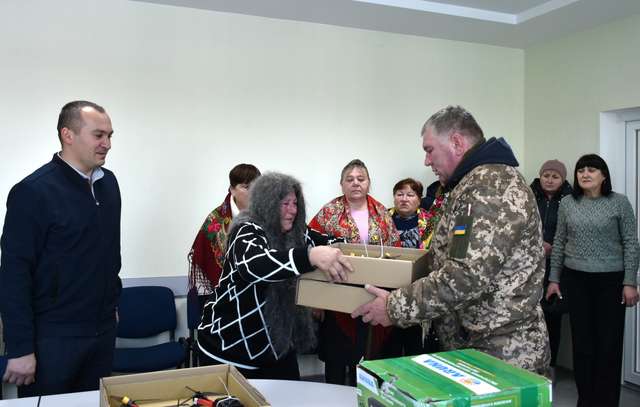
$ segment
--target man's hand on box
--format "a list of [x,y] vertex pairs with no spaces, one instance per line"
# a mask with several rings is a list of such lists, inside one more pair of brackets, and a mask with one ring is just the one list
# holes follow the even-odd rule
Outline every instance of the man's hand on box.
[[347,273],[353,272],[353,267],[347,258],[340,249],[327,246],[312,247],[309,253],[309,260],[312,265],[324,272],[330,282],[345,282],[348,280]]
[[20,357],[8,359],[5,373],[2,380],[11,384],[15,384],[18,386],[31,384],[35,381],[36,361],[35,354],[33,353]]
[[363,322],[368,323],[370,322],[374,326],[379,324],[385,327],[391,326],[392,322],[388,316],[386,304],[387,304],[387,297],[389,296],[389,292],[383,289],[367,284],[366,283],[365,289],[370,293],[376,296],[376,298],[370,302],[359,307],[351,315],[353,319],[362,316]]

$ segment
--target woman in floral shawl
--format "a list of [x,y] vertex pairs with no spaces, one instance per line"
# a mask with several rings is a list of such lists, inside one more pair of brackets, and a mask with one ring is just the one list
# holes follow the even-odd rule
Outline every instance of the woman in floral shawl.
[[[322,207],[309,224],[309,228],[330,236],[346,238],[347,242],[389,246],[399,246],[399,235],[389,214],[383,205],[368,195],[370,183],[368,170],[362,161],[355,159],[348,163],[342,171],[340,183],[344,194]],[[355,367],[363,355],[369,358],[379,357],[390,336],[391,328],[374,327],[371,331],[360,319],[354,320],[349,314],[327,311],[318,314],[322,320],[320,336],[319,356],[325,363],[325,382],[336,384],[355,384]]]
[[249,186],[260,174],[259,169],[250,164],[238,164],[229,173],[230,188],[227,195],[222,204],[213,210],[207,217],[198,232],[188,256],[189,262],[189,290],[195,289],[198,295],[209,295],[218,282],[224,261],[226,242],[232,218],[248,206],[248,192]]
[[445,198],[445,194],[437,194],[432,204],[428,210],[420,207],[422,193],[423,187],[421,183],[411,178],[407,178],[397,182],[393,189],[394,199],[394,208],[390,209],[389,212],[400,235],[402,247],[423,249],[428,250],[430,246],[434,228],[438,223]]

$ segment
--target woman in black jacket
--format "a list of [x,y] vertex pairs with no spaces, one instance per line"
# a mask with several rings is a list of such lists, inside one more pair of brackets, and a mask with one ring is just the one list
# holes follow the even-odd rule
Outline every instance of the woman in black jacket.
[[[531,187],[536,197],[537,202],[542,222],[543,232],[543,242],[546,258],[546,263],[544,281],[544,287],[545,293],[549,282],[550,258],[554,237],[556,231],[558,211],[561,199],[572,192],[572,188],[566,180],[566,166],[558,160],[549,160],[544,163],[540,169],[539,174],[540,178],[536,178],[532,183]],[[561,333],[562,315],[569,310],[566,304],[567,298],[563,300],[555,296],[547,301],[543,298],[541,302],[548,330],[551,353],[551,366],[555,368]]]
[[317,268],[325,272],[330,281],[346,282],[346,272],[353,270],[348,260],[339,249],[322,245],[331,243],[327,236],[308,230],[305,221],[305,205],[300,183],[292,177],[277,173],[268,173],[256,179],[250,187],[248,208],[235,217],[231,225],[222,273],[219,282],[205,304],[198,332],[201,365],[227,363],[236,366],[247,378],[296,380],[300,378],[296,354],[315,342],[310,310],[295,305],[296,278]]

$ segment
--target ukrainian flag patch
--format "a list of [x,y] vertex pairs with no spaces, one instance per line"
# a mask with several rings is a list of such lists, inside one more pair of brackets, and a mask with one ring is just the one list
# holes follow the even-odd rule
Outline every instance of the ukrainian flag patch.
[[456,217],[449,249],[449,257],[457,259],[463,259],[466,257],[472,232],[473,222],[473,217],[469,215],[458,215]]
[[457,236],[464,236],[466,233],[466,225],[458,225],[454,227],[454,235]]

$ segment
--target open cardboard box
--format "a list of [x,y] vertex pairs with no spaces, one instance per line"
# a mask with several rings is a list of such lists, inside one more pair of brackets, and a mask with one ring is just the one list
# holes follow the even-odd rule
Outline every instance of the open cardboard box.
[[347,284],[330,283],[321,270],[305,274],[298,279],[297,286],[296,301],[298,305],[341,312],[350,313],[360,306],[374,299],[373,295],[369,293],[363,288],[364,283],[386,288],[397,288],[407,286],[417,279],[427,275],[426,254],[424,250],[369,245],[340,243],[333,246],[341,249],[343,253],[347,255],[354,269],[354,273],[349,273]]
[[[349,273],[347,283],[361,285],[368,284],[388,288],[398,288],[406,286],[418,279],[427,275],[426,250],[392,247],[386,247],[371,245],[338,243],[331,246],[340,249],[349,259],[354,269],[354,273]],[[323,273],[315,271],[314,280],[327,280]]]
[[[154,406],[175,406],[178,400],[183,401],[193,395],[193,390],[203,392],[228,393],[240,399],[245,407],[269,407],[268,403],[259,391],[249,384],[247,380],[235,367],[228,365],[211,366],[160,371],[139,374],[105,377],[100,380],[100,407],[120,407],[122,397],[126,396],[133,400],[153,402],[158,401]],[[152,406],[141,402],[141,407],[145,405]]]

